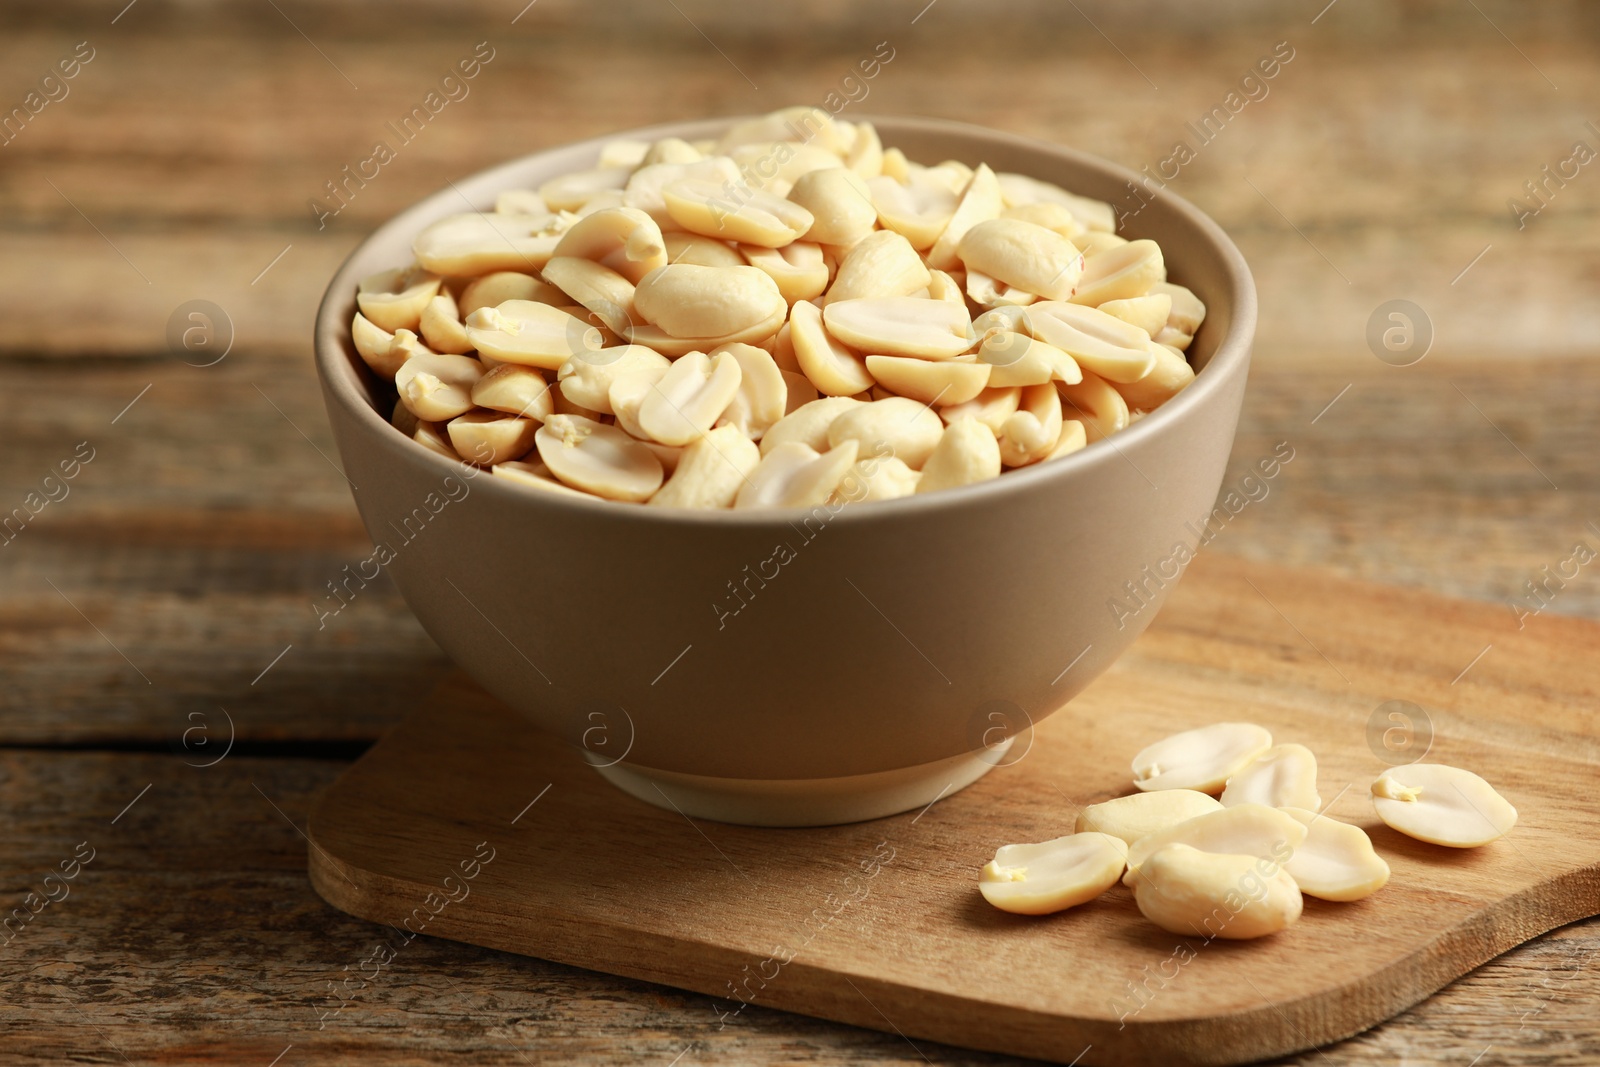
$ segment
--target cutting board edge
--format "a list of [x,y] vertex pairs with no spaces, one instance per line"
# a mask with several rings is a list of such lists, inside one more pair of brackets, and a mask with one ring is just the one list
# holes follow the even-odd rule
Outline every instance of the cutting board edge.
[[[1203,1016],[1131,1021],[1063,1015],[913,986],[794,961],[778,998],[751,1005],[814,1015],[860,1027],[994,1052],[1066,1062],[1082,1055],[1086,1046],[1110,1055],[1089,1055],[1077,1061],[1086,1065],[1181,1063],[1225,1067],[1283,1056],[1345,1040],[1387,1021],[1502,953],[1566,924],[1600,914],[1600,863],[1568,870],[1513,895],[1492,902],[1380,970],[1289,1002]],[[717,1001],[722,983],[757,957],[728,946],[564,914],[535,913],[502,896],[497,914],[521,920],[516,925],[472,920],[469,912],[449,912],[426,932],[431,936],[698,993]],[[330,905],[352,916],[394,928],[382,905],[397,899],[422,901],[436,886],[368,869],[332,853],[320,838],[326,811],[351,787],[387,738],[351,766],[315,803],[307,828],[309,876],[315,891]],[[1365,1002],[1352,1023],[1346,1014],[1335,1025],[1327,1004],[1348,997]],[[695,974],[685,974],[681,964],[691,946],[703,958]],[[903,1027],[889,1020],[910,1013],[934,1022]],[[1231,1050],[1222,1057],[1192,1056],[1196,1048]],[[979,1007],[985,1024],[974,1029],[966,1011]],[[841,977],[854,986],[854,998],[838,987]],[[657,955],[644,950],[647,942],[657,946]]]

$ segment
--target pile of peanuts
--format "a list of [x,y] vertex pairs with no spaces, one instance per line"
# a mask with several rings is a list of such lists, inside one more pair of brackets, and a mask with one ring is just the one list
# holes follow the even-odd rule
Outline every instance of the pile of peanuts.
[[809,507],[889,499],[971,484],[1073,452],[1122,428],[1172,397],[1195,377],[1184,355],[1206,309],[1189,289],[1169,283],[1158,244],[1116,236],[1112,207],[1029,177],[951,161],[925,167],[882,145],[874,128],[801,106],[738,124],[717,141],[608,142],[594,168],[500,195],[493,212],[451,215],[428,226],[414,239],[415,264],[363,279],[352,329],[355,349],[373,372],[396,388],[392,424],[427,448],[539,490],[677,508]]
[[[1002,846],[979,874],[979,892],[998,909],[1023,914],[1049,914],[1095,899],[1119,882],[1130,888],[1140,913],[1166,931],[1185,936],[1242,940],[1273,934],[1294,923],[1302,914],[1304,895],[1341,903],[1363,899],[1386,885],[1392,873],[1361,827],[1327,817],[1317,786],[1318,760],[1303,744],[1275,744],[1268,730],[1253,723],[1224,722],[1181,732],[1144,748],[1132,760],[1134,793],[1087,806],[1078,815],[1074,834],[1041,843]],[[1391,769],[1369,786],[1377,816],[1390,828],[1421,841],[1452,848],[1478,848],[1508,833],[1517,821],[1517,810],[1477,774],[1449,765],[1416,763]]]

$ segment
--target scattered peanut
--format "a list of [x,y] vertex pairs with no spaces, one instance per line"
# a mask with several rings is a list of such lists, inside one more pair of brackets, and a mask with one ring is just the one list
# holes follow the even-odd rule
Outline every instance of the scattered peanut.
[[1201,815],[1220,810],[1222,806],[1215,798],[1195,790],[1171,789],[1147,793],[1138,793],[1087,806],[1078,815],[1076,827],[1079,832],[1096,831],[1117,837],[1131,845],[1144,836],[1176,825]]
[[1314,754],[1303,745],[1290,743],[1278,745],[1268,749],[1236,772],[1229,778],[1220,796],[1221,803],[1226,806],[1250,803],[1285,808],[1321,809],[1321,800],[1317,790],[1317,764]]
[[1387,884],[1391,873],[1388,865],[1375,851],[1367,834],[1358,827],[1303,808],[1285,806],[1282,810],[1307,827],[1308,836],[1284,867],[1306,895],[1334,901],[1354,901],[1370,895]]
[[1112,208],[1038,179],[952,159],[926,166],[883,144],[871,123],[839,121],[820,109],[800,106],[735,124],[720,140],[614,140],[598,150],[593,167],[497,194],[493,209],[440,217],[415,235],[412,262],[361,279],[351,324],[352,348],[380,383],[394,382],[394,426],[437,454],[485,467],[535,490],[678,507],[767,507],[881,501],[971,484],[1081,450],[1163,404],[1194,379],[1186,355],[1206,311],[1192,291],[1169,281],[1159,246],[1116,236]]
[[1517,820],[1517,810],[1481,777],[1464,769],[1441,764],[1412,764],[1392,769],[1374,782],[1371,789],[1377,814],[1389,827],[1416,839],[1448,847],[1465,848],[1481,846],[1510,832]]
[[1304,907],[1300,888],[1282,866],[1254,855],[1205,852],[1182,844],[1170,844],[1149,857],[1134,888],[1135,900],[1142,914],[1164,930],[1178,935],[1235,940],[1253,939],[1281,931],[1299,918]]
[[1143,791],[1181,788],[1220,794],[1228,779],[1272,746],[1271,733],[1256,724],[1228,722],[1193,729],[1170,736],[1141,750],[1132,761],[1134,784]]
[[1003,845],[980,872],[979,889],[988,902],[1001,910],[1026,915],[1042,915],[1061,911],[1098,897],[1117,882],[1123,872],[1127,846],[1121,839],[1101,833],[1082,832],[1037,844]]

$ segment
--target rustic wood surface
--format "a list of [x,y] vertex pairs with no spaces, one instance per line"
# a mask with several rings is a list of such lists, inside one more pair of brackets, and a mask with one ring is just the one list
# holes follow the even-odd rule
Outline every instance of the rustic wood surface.
[[[10,1061],[43,1063],[175,1059],[270,1063],[314,1017],[342,967],[367,953],[374,928],[328,908],[306,884],[303,828],[310,799],[449,671],[393,590],[375,584],[322,632],[310,605],[367,544],[335,462],[310,364],[309,327],[322,284],[365,231],[425,193],[499,159],[613,128],[821,100],[881,40],[896,52],[855,109],[955,117],[1071,143],[1137,168],[1152,166],[1280,40],[1296,57],[1172,183],[1234,234],[1258,274],[1263,318],[1235,470],[1288,439],[1297,458],[1208,550],[1507,604],[1583,540],[1600,546],[1596,435],[1600,177],[1587,165],[1519,229],[1505,202],[1600,134],[1600,14],[1580,3],[1293,3],[987,4],[833,0],[810,6],[479,1],[467,4],[78,2],[0,7],[0,105],[8,113],[81,40],[94,57],[0,154],[0,396],[5,397],[0,513],[10,513],[85,441],[95,458],[0,551],[0,794],[9,818],[0,863],[13,908],[86,839],[96,859],[4,949],[0,1043]],[[331,1049],[385,1063],[580,1061],[986,1063],[1000,1059],[762,1009],[722,1034],[707,1035],[701,997],[444,941],[418,940],[379,987],[341,1015]],[[1600,1041],[1600,922],[1573,924],[1492,961],[1385,1026],[1289,1063],[1587,1063]],[[497,51],[472,86],[320,232],[306,204],[480,40]],[[1363,336],[1375,307],[1397,297],[1425,307],[1437,336],[1425,360],[1400,369],[1374,359]],[[164,335],[172,311],[193,298],[215,301],[235,325],[228,358],[202,369],[175,360]],[[1550,615],[1600,616],[1600,587],[1585,568],[1517,636],[1536,643]],[[1506,651],[1487,634],[1482,669]],[[298,1045],[279,1063],[313,1062]]]
[[[684,817],[669,787],[658,809],[611,788],[577,756],[456,675],[321,797],[307,824],[313,885],[340,909],[395,928],[329,1000],[330,1019],[374,982],[416,933],[424,932],[700,991],[719,1031],[737,1023],[748,1003],[785,1008],[894,1033],[1083,1064],[1238,1064],[1347,1037],[1395,1014],[1526,938],[1600,911],[1600,839],[1591,834],[1600,803],[1592,793],[1600,741],[1589,703],[1597,623],[1547,618],[1538,641],[1519,639],[1498,607],[1214,555],[1197,560],[1149,630],[1109,671],[997,761],[989,776],[952,795],[933,784],[909,812],[864,824],[781,831],[704,823]],[[975,893],[974,873],[1002,842],[1048,840],[1069,832],[1083,807],[1128,793],[1130,754],[1173,731],[1215,722],[1218,707],[1318,753],[1318,786],[1329,816],[1363,827],[1394,872],[1388,887],[1357,904],[1309,901],[1302,920],[1282,935],[1245,947],[1167,935],[1142,918],[1123,886],[1064,916],[1034,920],[999,914]],[[1512,836],[1472,852],[1421,844],[1379,821],[1366,786],[1393,763],[1422,758],[1472,768],[1487,777],[1521,815]],[[1454,682],[1459,662],[1489,634],[1503,641],[1502,654]],[[1402,693],[1418,707],[1396,737],[1392,720],[1376,709]]]

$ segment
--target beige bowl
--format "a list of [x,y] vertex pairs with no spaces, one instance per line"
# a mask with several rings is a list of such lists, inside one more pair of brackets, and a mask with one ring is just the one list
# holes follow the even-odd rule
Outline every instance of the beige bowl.
[[[1254,285],[1241,255],[1216,224],[1184,200],[1163,192],[1132,219],[1126,234],[1159,241],[1172,279],[1197,292],[1209,314],[1189,353],[1199,375],[1179,396],[1126,430],[1072,455],[959,490],[814,514],[799,510],[725,513],[673,512],[538,492],[446,460],[400,435],[385,418],[391,404],[354,352],[349,333],[360,278],[411,261],[411,239],[432,219],[470,209],[491,210],[497,193],[592,165],[604,138],[533,154],[460,181],[388,221],[353,253],[331,282],[316,321],[316,361],[334,434],[361,515],[395,583],[429,634],[474,679],[640,799],[702,817],[767,826],[859,821],[921,806],[1017,756],[1007,747],[1097,677],[1141,633],[1172,586],[1174,550],[1193,547],[1220,486],[1243,396],[1256,315]],[[927,164],[950,158],[1043,178],[1085,195],[1128,204],[1132,172],[1072,150],[954,122],[874,118],[884,142]],[[716,137],[729,119],[656,127],[620,137]],[[1128,582],[1146,606],[1131,612]]]

